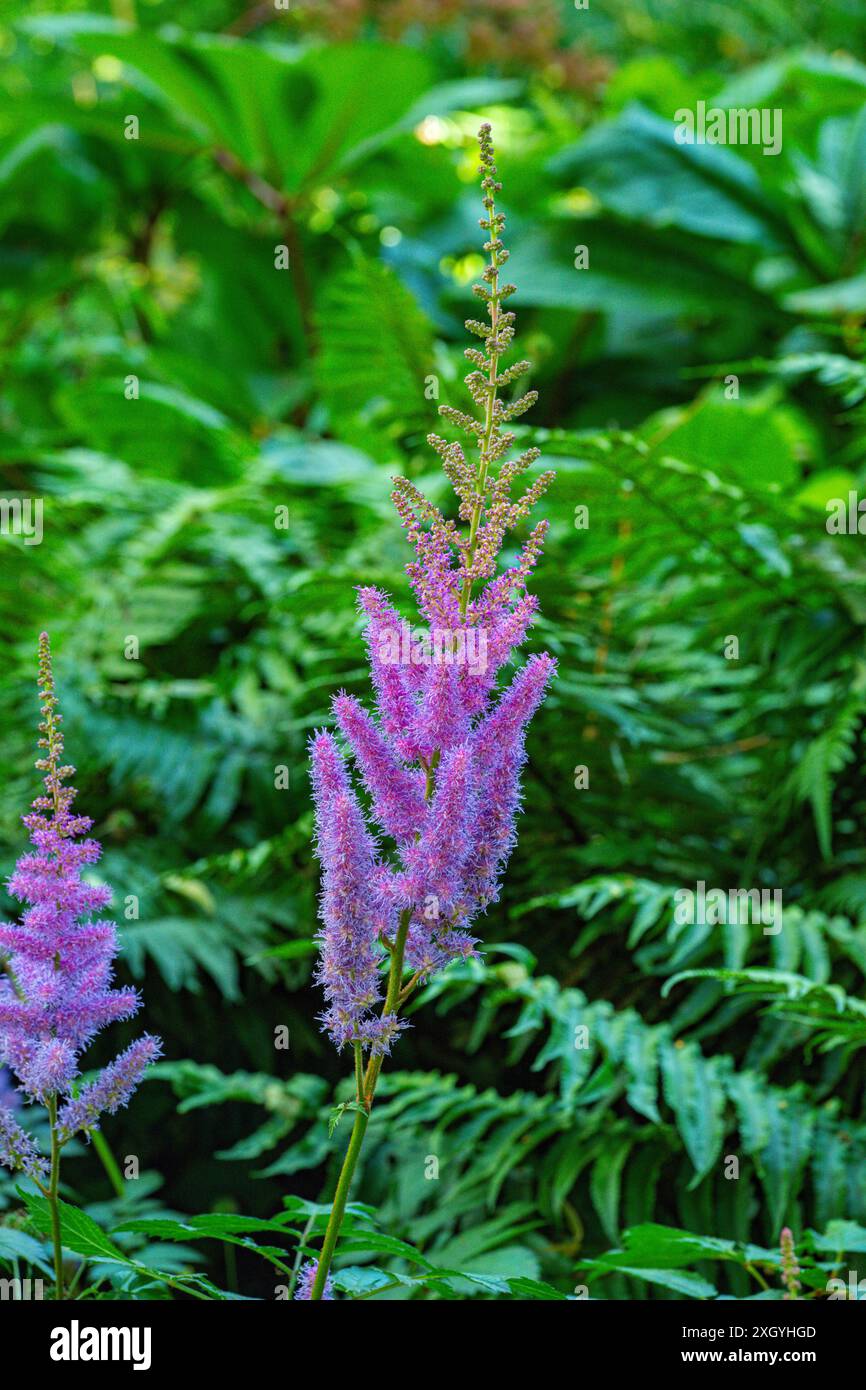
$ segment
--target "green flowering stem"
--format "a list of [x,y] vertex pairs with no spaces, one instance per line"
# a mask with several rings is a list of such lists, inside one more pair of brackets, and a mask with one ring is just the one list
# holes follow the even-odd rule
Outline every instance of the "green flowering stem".
[[[407,909],[402,912],[392,954],[386,997],[383,1009],[383,1017],[396,1013],[402,981],[404,956],[412,909]],[[365,1080],[365,1099],[368,1111],[371,1107],[376,1085],[384,1057],[380,1054],[369,1059]]]
[[369,1118],[367,1110],[357,1110],[355,1116],[352,1134],[339,1179],[311,1293],[310,1300],[321,1300],[345,1213],[349,1192],[359,1157]]
[[47,1198],[50,1213],[54,1261],[56,1291],[54,1296],[58,1300],[63,1300],[63,1270],[61,1228],[59,1206],[59,1185],[61,1149],[57,1129],[57,1096],[50,1096],[46,1102],[50,1124],[51,1146],[50,1176]]
[[440,750],[436,750],[428,764],[421,759],[421,765],[425,775],[425,800],[429,801],[435,789],[435,775],[440,760],[441,754]]
[[[479,462],[476,480],[476,499],[470,519],[468,565],[474,559],[477,536],[481,518],[488,472],[490,465],[490,449],[496,424],[495,409],[499,355],[491,349],[488,378],[489,388],[485,404],[484,429],[479,449]],[[491,334],[494,341],[499,327],[500,298],[498,280],[499,265],[495,246],[490,250],[490,306]],[[467,572],[464,582],[460,602],[460,620],[465,620],[472,589],[472,580]],[[496,217],[493,197],[485,198],[491,241],[496,241]]]
[[[370,1058],[366,1073],[362,1080],[360,1097],[365,1108],[356,1111],[350,1140],[339,1178],[310,1296],[311,1300],[321,1300],[339,1236],[352,1183],[366,1132],[383,1058],[379,1055]],[[391,955],[391,963],[383,1015],[393,1014],[397,1007],[403,975],[403,961],[412,910],[403,910]],[[359,1074],[358,1061],[361,1047],[356,1043],[356,1078]]]
[[108,1144],[100,1130],[94,1129],[90,1131],[90,1136],[93,1147],[100,1159],[107,1176],[117,1197],[122,1199],[125,1195],[125,1189],[123,1176],[120,1169]]
[[398,1007],[402,1007],[421,982],[423,972],[419,970],[411,977],[407,983],[401,990],[398,996],[397,1003]]

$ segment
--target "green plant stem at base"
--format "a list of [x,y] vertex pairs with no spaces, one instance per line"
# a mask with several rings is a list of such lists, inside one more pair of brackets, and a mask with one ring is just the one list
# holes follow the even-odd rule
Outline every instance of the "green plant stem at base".
[[[351,1186],[365,1136],[383,1058],[379,1055],[370,1058],[363,1084],[363,1102],[366,1109],[356,1111],[352,1133],[339,1178],[311,1293],[311,1300],[321,1300],[339,1235]],[[383,1016],[395,1013],[402,982],[404,953],[411,915],[411,909],[402,913],[393,949]]]
[[47,1199],[50,1211],[56,1288],[55,1295],[56,1300],[63,1300],[63,1272],[61,1228],[58,1199],[61,1151],[56,1127],[57,1109],[57,1100],[55,1095],[47,1100],[51,1137],[51,1156],[49,1185]]
[[317,1272],[311,1293],[311,1300],[321,1300],[339,1234],[352,1181],[370,1116],[367,1111],[356,1111],[352,1133],[338,1182],[330,1217],[318,1263]]
[[100,1159],[114,1191],[117,1197],[122,1198],[126,1195],[123,1176],[111,1150],[101,1131],[94,1129],[90,1134],[93,1147]]

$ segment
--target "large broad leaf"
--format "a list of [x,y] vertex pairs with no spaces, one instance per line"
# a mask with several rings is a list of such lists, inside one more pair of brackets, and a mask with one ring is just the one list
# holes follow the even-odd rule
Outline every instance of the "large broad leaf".
[[613,1273],[625,1274],[671,1290],[680,1296],[705,1298],[718,1296],[716,1288],[701,1277],[685,1270],[686,1266],[698,1263],[715,1262],[749,1268],[753,1263],[779,1265],[780,1252],[752,1245],[741,1245],[734,1241],[647,1222],[624,1232],[624,1249],[609,1251],[599,1258],[583,1262],[578,1268],[590,1274]]
[[[149,1248],[147,1264],[123,1252],[87,1213],[60,1200],[59,1205],[62,1246],[94,1263],[100,1271],[115,1277],[118,1270],[125,1271],[137,1281],[144,1281],[185,1291],[200,1299],[235,1299],[241,1296],[220,1289],[205,1276],[197,1273],[175,1273],[172,1246],[167,1249],[166,1268],[155,1268],[152,1262],[159,1259],[159,1245]],[[27,1208],[29,1217],[42,1235],[50,1236],[52,1225],[47,1199],[19,1188],[19,1194]]]
[[794,313],[820,317],[840,317],[846,315],[861,315],[866,309],[866,272],[843,280],[792,293],[786,297],[785,307]]
[[356,44],[346,47],[333,45],[309,51],[298,66],[314,83],[315,98],[311,110],[305,114],[300,132],[298,184],[310,185],[332,171],[349,165],[381,143],[418,99],[418,94],[428,85],[431,71],[429,62],[418,49],[382,44]]
[[259,1255],[280,1271],[287,1272],[290,1259],[289,1251],[282,1245],[266,1245],[254,1238],[266,1233],[278,1234],[285,1239],[297,1237],[298,1233],[290,1229],[285,1221],[271,1221],[228,1213],[208,1213],[185,1220],[175,1220],[164,1218],[141,1218],[124,1221],[114,1228],[116,1234],[143,1234],[155,1240],[182,1243],[202,1239],[215,1239]]
[[338,1271],[331,1276],[336,1289],[354,1299],[368,1299],[384,1291],[428,1288],[447,1297],[468,1297],[476,1291],[493,1296],[511,1296],[518,1299],[552,1301],[565,1301],[568,1296],[549,1284],[531,1277],[489,1274],[467,1271],[430,1267],[419,1274],[408,1275],[400,1272],[389,1271],[373,1266],[349,1266]]
[[[305,52],[220,36],[188,35],[169,26],[155,33],[86,16],[39,16],[28,23],[29,30],[67,44],[94,57],[112,57],[124,65],[126,79],[147,96],[161,103],[200,145],[225,152],[245,168],[267,179],[281,192],[292,194],[328,176],[380,142],[416,104],[430,77],[430,63],[418,49],[374,43],[330,46]],[[147,139],[145,120],[139,138]]]
[[697,235],[769,249],[779,246],[783,239],[781,230],[769,210],[760,180],[748,163],[726,147],[702,144],[678,144],[674,137],[675,125],[641,107],[632,106],[615,122],[594,129],[577,145],[558,154],[552,163],[553,173],[585,184],[607,207],[628,219],[643,221],[656,228],[677,228]]
[[[132,1263],[129,1257],[117,1247],[91,1217],[81,1210],[60,1200],[59,1205],[62,1243],[65,1248],[85,1258],[128,1265]],[[53,1229],[48,1201],[44,1198],[19,1188],[19,1194],[24,1202],[31,1220],[42,1235],[48,1237]]]
[[[715,387],[686,407],[677,408],[650,419],[642,430],[659,456],[667,456],[716,473],[723,480],[746,484],[750,488],[782,488],[800,481],[802,459],[810,441],[807,427],[796,413],[765,395],[749,399],[727,399]],[[773,541],[772,532],[753,526],[742,535],[749,547],[760,552],[777,572],[788,572],[788,562]]]
[[9,1227],[0,1226],[0,1262],[19,1262],[36,1267],[50,1276],[53,1272],[49,1247],[39,1242],[25,1232]]
[[375,1266],[347,1266],[331,1275],[331,1282],[337,1290],[352,1299],[367,1299],[382,1291],[397,1288],[416,1289],[423,1284],[423,1280],[417,1276],[412,1276],[386,1271]]
[[824,112],[831,101],[844,108],[860,108],[866,88],[866,66],[844,53],[831,55],[811,50],[795,50],[736,74],[714,98],[714,104],[731,107],[771,104],[783,95],[786,87],[796,92],[800,101]]
[[300,489],[318,488],[331,489],[344,485],[355,487],[379,478],[379,472],[371,459],[359,450],[336,441],[298,439],[278,432],[263,444],[262,456],[267,470],[280,480]]
[[98,224],[100,202],[108,196],[105,178],[87,156],[79,133],[66,128],[54,119],[50,123],[38,124],[32,129],[13,132],[11,139],[0,146],[0,185],[3,189],[4,212],[1,219],[13,218],[20,207],[26,207],[28,221],[62,238],[69,226],[94,227]]
[[[526,305],[668,318],[683,315],[731,314],[733,305],[760,321],[778,313],[768,296],[755,289],[733,261],[718,262],[684,233],[647,227],[636,231],[607,213],[582,220],[532,226],[514,238],[508,272],[521,291],[514,301],[517,308]],[[577,249],[588,247],[588,269],[576,268]]]
[[741,1257],[734,1241],[696,1234],[676,1228],[653,1223],[645,1223],[625,1231],[623,1239],[624,1249],[604,1254],[604,1263],[610,1267],[631,1267],[678,1268],[707,1259],[736,1260]]
[[207,1213],[181,1220],[158,1217],[142,1217],[125,1220],[113,1228],[115,1233],[139,1233],[163,1240],[183,1242],[193,1239],[207,1238],[214,1239],[230,1239],[240,1236],[270,1232],[288,1236],[294,1234],[284,1220],[270,1220],[246,1216],[236,1213]]
[[[649,1283],[669,1290],[681,1297],[699,1299],[714,1298],[718,1295],[716,1288],[700,1276],[689,1272],[646,1268],[634,1268],[623,1265],[617,1265],[614,1271],[620,1274],[628,1275]],[[596,1261],[590,1267],[601,1274],[609,1269],[604,1261]]]
[[852,1221],[844,1220],[834,1220],[828,1223],[826,1231],[821,1234],[811,1231],[810,1236],[815,1250],[829,1252],[837,1255],[841,1253],[866,1253],[866,1228]]

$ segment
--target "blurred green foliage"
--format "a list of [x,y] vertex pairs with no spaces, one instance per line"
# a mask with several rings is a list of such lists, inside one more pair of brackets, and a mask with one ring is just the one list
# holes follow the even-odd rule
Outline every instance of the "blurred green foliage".
[[[502,899],[485,923],[486,961],[452,970],[428,988],[385,1074],[357,1198],[377,1208],[379,1226],[452,1274],[410,1276],[411,1255],[373,1234],[360,1206],[346,1291],[443,1297],[566,1292],[585,1279],[605,1297],[747,1295],[756,1263],[779,1294],[777,1243],[783,1223],[817,1256],[857,1248],[866,1225],[864,732],[866,568],[858,535],[828,535],[826,502],[865,485],[866,69],[853,57],[866,37],[866,13],[856,0],[809,3],[538,5],[255,5],[116,2],[8,5],[0,29],[2,495],[44,499],[43,544],[0,536],[1,843],[7,869],[24,845],[19,818],[34,794],[35,634],[50,627],[82,808],[96,817],[131,974],[144,988],[148,1027],[165,1035],[167,1062],[105,1137],[149,1169],[131,1195],[113,1199],[94,1155],[69,1163],[66,1177],[125,1250],[159,1238],[161,1269],[193,1270],[192,1234],[170,1224],[177,1211],[273,1213],[291,1192],[290,1218],[315,1226],[345,1134],[324,1124],[346,1069],[318,1033],[310,978],[317,889],[304,745],[336,689],[367,690],[352,585],[376,582],[406,600],[405,545],[388,498],[397,472],[445,496],[426,438],[440,402],[463,405],[463,322],[480,255],[473,135],[482,116],[495,126],[521,354],[531,356],[540,405],[520,430],[557,469],[535,640],[560,658],[558,685],[533,728],[521,838]],[[782,109],[783,150],[675,144],[674,113],[698,103]],[[674,893],[696,885],[783,890],[784,930],[676,922]],[[103,1272],[148,1297],[167,1289],[113,1250]],[[272,1296],[268,1274],[240,1253],[244,1289]],[[217,1285],[234,1286],[238,1271],[224,1251],[206,1266]],[[175,1287],[209,1297],[210,1283],[188,1272]],[[93,1255],[90,1229],[71,1232],[69,1248]],[[603,1254],[634,1225],[625,1256]]]

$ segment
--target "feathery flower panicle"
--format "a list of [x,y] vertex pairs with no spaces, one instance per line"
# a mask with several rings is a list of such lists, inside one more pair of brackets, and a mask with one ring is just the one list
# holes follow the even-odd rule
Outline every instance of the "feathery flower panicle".
[[128,1103],[148,1065],[162,1054],[160,1039],[145,1034],[130,1045],[110,1064],[104,1068],[96,1080],[84,1086],[75,1097],[67,1101],[58,1112],[57,1123],[61,1141],[65,1142],[75,1134],[96,1127],[102,1113],[114,1114]]
[[404,853],[408,898],[412,903],[421,904],[431,898],[436,914],[443,913],[453,920],[463,915],[464,869],[472,850],[472,835],[477,813],[475,777],[476,773],[472,745],[467,743],[448,750],[444,755],[437,771],[435,792],[429,804],[425,825],[418,839]]
[[387,660],[385,654],[393,633],[400,630],[402,620],[400,614],[390,606],[386,596],[373,587],[358,587],[358,607],[367,618],[366,639],[380,725],[383,733],[392,743],[398,754],[410,763],[417,759],[418,751],[411,737],[411,731],[416,715],[415,701],[410,680],[410,669]]
[[[8,883],[9,893],[26,904],[20,923],[0,925],[0,1058],[18,1079],[20,1091],[31,1100],[43,1103],[67,1116],[59,1136],[62,1143],[74,1132],[96,1129],[101,1114],[126,1103],[150,1061],[160,1053],[159,1040],[146,1036],[138,1040],[75,1098],[73,1092],[81,1054],[103,1026],[133,1016],[141,1006],[135,989],[113,987],[113,962],[118,950],[115,924],[90,918],[108,905],[112,895],[109,887],[84,882],[81,870],[99,860],[101,845],[86,836],[93,822],[71,810],[77,792],[68,782],[76,769],[62,763],[63,738],[53,679],[48,635],[39,638],[39,685],[42,716],[37,767],[43,774],[44,791],[24,818],[34,850],[21,856]],[[21,1133],[4,1118],[0,1162],[33,1175],[43,1170],[34,1150],[21,1142]]]
[[384,1050],[393,1034],[393,1020],[376,1018],[374,1011],[381,1000],[378,964],[384,952],[379,940],[382,933],[393,929],[397,910],[382,891],[375,863],[375,841],[367,828],[361,808],[349,782],[347,768],[332,736],[323,730],[312,739],[313,781],[317,812],[317,850],[323,869],[320,915],[324,926],[319,934],[320,957],[316,978],[324,987],[328,1004],[321,1020],[338,1047],[362,1037],[368,1045]]
[[524,522],[553,479],[543,472],[514,500],[511,489],[540,457],[535,447],[511,457],[516,436],[508,426],[535,402],[534,390],[506,400],[504,393],[531,369],[528,361],[501,364],[513,344],[515,315],[503,307],[516,288],[500,279],[509,254],[503,243],[504,215],[495,209],[499,185],[489,124],[479,132],[487,266],[475,293],[484,305],[487,319],[468,319],[466,327],[481,343],[465,349],[470,368],[465,382],[477,415],[443,404],[439,413],[468,439],[467,445],[432,433],[429,438],[455,490],[456,518],[447,517],[404,477],[394,480],[393,502],[415,554],[406,571],[432,638],[432,655],[408,657],[395,636],[408,626],[385,593],[368,587],[358,589],[375,696],[375,716],[345,692],[334,697],[335,722],[349,747],[375,823],[394,845],[384,851],[371,832],[337,744],[327,732],[315,736],[312,753],[318,853],[323,869],[319,979],[326,991],[323,1025],[337,1046],[358,1042],[376,1054],[386,1051],[402,1024],[395,1009],[382,1018],[381,965],[403,930],[405,953],[396,957],[399,987],[404,964],[417,984],[451,960],[476,953],[473,920],[493,902],[516,837],[514,825],[520,807],[525,731],[556,669],[550,655],[534,655],[499,694],[496,683],[503,667],[525,640],[538,605],[526,586],[542,549],[547,523],[541,520],[530,532],[511,567],[499,571],[499,557],[506,535]]
[[356,763],[372,800],[374,816],[384,831],[399,842],[410,840],[419,832],[424,816],[424,775],[420,768],[406,768],[372,718],[355,698],[342,693],[333,700],[333,710],[340,729],[352,749]]

